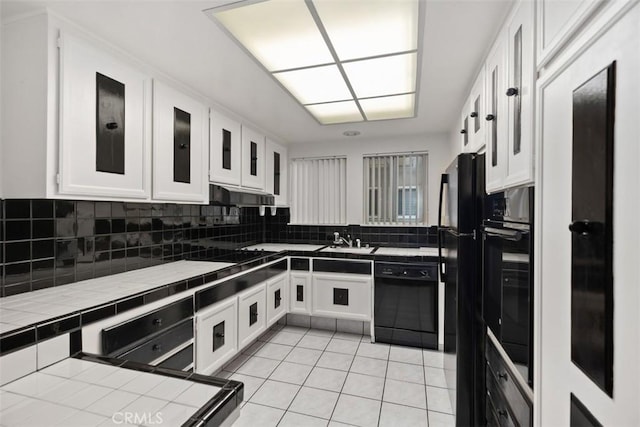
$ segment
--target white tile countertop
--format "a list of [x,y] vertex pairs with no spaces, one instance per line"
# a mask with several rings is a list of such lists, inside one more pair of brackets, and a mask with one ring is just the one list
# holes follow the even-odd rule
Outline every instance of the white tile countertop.
[[278,252],[287,250],[294,251],[296,250],[301,251],[315,251],[322,248],[327,245],[298,244],[282,243],[264,243],[245,247],[243,250],[262,250],[272,252]]
[[389,247],[380,247],[375,251],[374,255],[402,256],[438,256],[438,248],[436,247],[405,248]]
[[0,333],[11,331],[16,329],[104,304],[181,280],[185,280],[192,277],[217,271],[232,265],[232,263],[196,261],[177,261],[171,263],[150,267],[74,283],[11,296],[0,299]]
[[3,426],[80,426],[84,427],[140,424],[176,426],[183,424],[220,391],[220,387],[195,382],[188,380],[128,369],[72,358],[68,358],[40,371],[31,374],[0,387],[0,411],[2,415],[0,422]]

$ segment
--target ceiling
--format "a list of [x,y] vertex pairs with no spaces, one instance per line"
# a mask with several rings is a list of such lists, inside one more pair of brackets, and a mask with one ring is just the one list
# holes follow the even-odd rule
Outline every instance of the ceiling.
[[449,132],[457,121],[464,99],[513,0],[427,0],[417,117],[416,118],[322,126],[221,29],[201,11],[226,3],[220,0],[165,0],[105,1],[91,0],[77,1],[1,0],[0,13],[3,20],[46,7],[78,24],[183,83],[285,143],[309,143],[347,139],[342,133],[346,130],[357,130],[362,133],[358,138],[384,138],[411,135]]

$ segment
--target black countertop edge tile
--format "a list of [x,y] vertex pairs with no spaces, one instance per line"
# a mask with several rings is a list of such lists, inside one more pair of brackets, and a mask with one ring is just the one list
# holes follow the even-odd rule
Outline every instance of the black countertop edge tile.
[[235,410],[243,398],[244,385],[239,381],[228,380],[166,368],[156,367],[137,362],[133,362],[111,357],[80,352],[72,356],[77,359],[114,366],[116,367],[161,375],[219,387],[220,389],[208,402],[199,409],[185,422],[182,426],[218,426]]
[[81,318],[80,313],[63,318],[54,320],[50,322],[42,324],[37,324],[36,331],[37,343],[53,337],[80,329],[81,325]]
[[36,344],[36,330],[34,326],[30,326],[16,331],[12,331],[5,333],[0,336],[0,356],[2,356],[19,350]]

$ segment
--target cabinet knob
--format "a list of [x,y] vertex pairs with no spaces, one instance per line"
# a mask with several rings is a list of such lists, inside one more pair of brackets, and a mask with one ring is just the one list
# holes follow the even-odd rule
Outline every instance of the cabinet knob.
[[183,143],[181,144],[180,145],[180,149],[185,149],[189,147],[189,145],[184,143]]
[[162,319],[160,318],[155,318],[157,319],[153,319],[152,324],[157,326],[161,326],[162,324]]
[[466,134],[467,132],[467,130],[465,129],[463,129],[461,130],[460,131],[461,134]]
[[508,414],[506,410],[499,410],[497,411],[499,416],[501,417],[508,418]]
[[470,115],[471,118],[475,118],[478,117],[478,113],[476,112],[471,112]]
[[106,128],[110,130],[113,130],[118,128],[118,123],[114,122],[110,122],[106,124]]
[[507,372],[500,373],[499,371],[497,375],[498,377],[498,378],[503,380],[506,381],[507,381],[508,377],[506,373]]
[[492,114],[489,114],[484,118],[488,121],[493,121],[495,118],[496,117]]
[[509,96],[513,96],[518,95],[519,92],[517,88],[508,88],[506,92],[506,95]]
[[159,344],[155,344],[154,346],[153,344],[152,350],[156,352],[158,352],[162,350],[162,346]]
[[225,336],[225,334],[223,333],[216,333],[216,335],[215,333],[216,337],[220,338],[224,338]]
[[604,226],[601,222],[591,222],[587,220],[577,221],[572,222],[569,226],[569,230],[573,233],[579,234],[585,236],[592,234],[597,234],[604,230]]

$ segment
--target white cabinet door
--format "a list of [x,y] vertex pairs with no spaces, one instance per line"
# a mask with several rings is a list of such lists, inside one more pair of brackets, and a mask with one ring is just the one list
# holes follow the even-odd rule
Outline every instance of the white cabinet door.
[[483,119],[486,125],[486,190],[489,193],[503,189],[507,168],[506,163],[507,159],[508,127],[507,102],[505,95],[507,87],[506,78],[507,55],[506,46],[506,33],[498,38],[487,59],[486,68],[487,93],[486,98],[486,115]]
[[233,357],[238,351],[237,315],[238,299],[234,296],[203,310],[196,315],[195,358],[194,364],[196,373],[208,375],[214,372]]
[[597,9],[609,0],[540,0],[536,2],[537,10],[537,41],[536,45],[537,51],[537,59],[538,67],[541,67],[548,63],[552,58],[566,43],[572,36],[582,28],[584,23]]
[[240,123],[223,115],[212,109],[210,115],[210,139],[209,180],[214,183],[237,185],[241,185],[241,127]]
[[238,296],[238,341],[239,349],[243,348],[250,343],[262,333],[266,330],[266,282],[249,289]]
[[60,33],[60,111],[59,194],[145,199],[149,197],[150,191],[149,175],[150,159],[151,80],[147,75],[99,50],[83,40],[66,33]]
[[284,273],[276,277],[267,281],[267,302],[267,327],[271,326],[287,313],[289,304],[289,291],[288,274]]
[[242,125],[242,171],[241,182],[242,186],[263,190],[265,186],[265,160],[264,156],[265,152],[265,137],[259,133],[246,126]]
[[276,206],[288,206],[288,157],[287,148],[267,138],[266,141],[266,164],[265,191],[274,195]]
[[312,280],[312,315],[367,321],[371,320],[372,290],[372,280],[370,276],[348,274],[314,273]]
[[311,300],[312,296],[311,287],[311,279],[309,274],[303,273],[290,273],[290,313],[311,314]]
[[203,104],[157,80],[154,83],[153,112],[153,199],[167,201],[208,203],[207,161],[208,157],[208,110]]
[[533,19],[534,6],[533,2],[524,1],[519,4],[507,27],[508,65],[508,88],[506,92],[508,99],[508,112],[509,122],[508,131],[507,172],[504,186],[515,186],[533,182],[533,126],[534,70]]
[[483,69],[478,76],[472,88],[468,102],[468,114],[469,120],[468,124],[469,144],[471,152],[478,152],[485,144],[485,128],[486,128],[484,119],[485,111],[485,75]]

